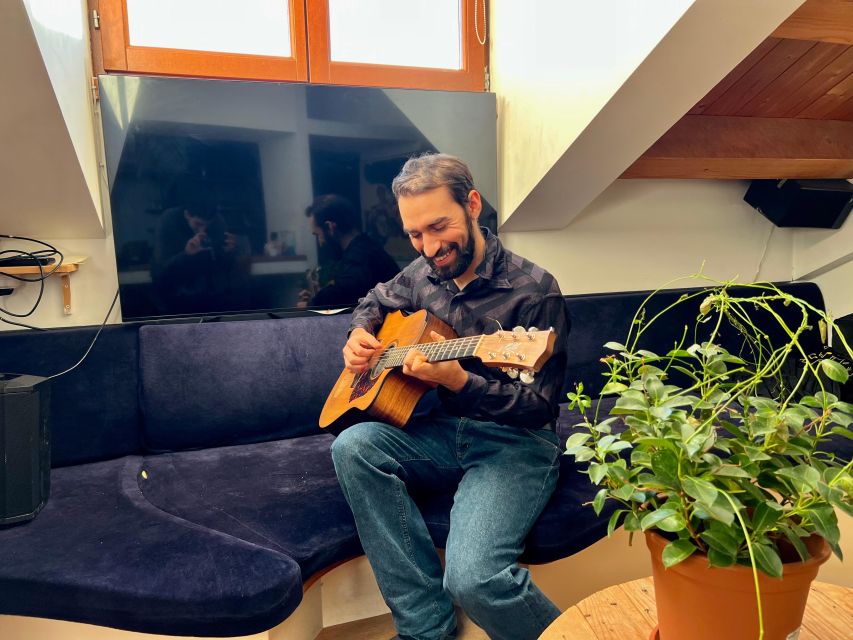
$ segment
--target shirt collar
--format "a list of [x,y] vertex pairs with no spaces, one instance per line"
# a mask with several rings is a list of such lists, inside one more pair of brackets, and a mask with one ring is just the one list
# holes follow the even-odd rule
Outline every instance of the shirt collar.
[[[485,253],[482,261],[475,270],[476,278],[482,282],[479,286],[486,286],[497,289],[504,288],[512,288],[509,281],[505,254],[502,245],[495,234],[485,227],[479,227],[485,241]],[[435,284],[442,284],[441,280],[430,271],[426,277]],[[455,283],[452,279],[442,283],[453,291],[459,291]]]

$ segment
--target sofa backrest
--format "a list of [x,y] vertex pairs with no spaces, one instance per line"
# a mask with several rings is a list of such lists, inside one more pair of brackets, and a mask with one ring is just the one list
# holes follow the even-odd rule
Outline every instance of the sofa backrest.
[[[55,467],[106,459],[146,451],[163,451],[253,442],[317,433],[317,419],[328,392],[342,368],[341,350],[351,316],[345,315],[190,324],[107,325],[82,366],[52,381],[52,462]],[[566,296],[572,327],[568,347],[569,360],[564,393],[582,381],[588,391],[598,391],[603,383],[601,357],[609,353],[602,345],[608,341],[624,341],[632,317],[649,292],[633,292]],[[96,326],[68,329],[0,332],[0,372],[51,375],[74,365],[94,338]],[[641,346],[659,354],[673,348],[673,326],[693,325],[698,311],[698,300],[668,312],[666,321],[648,332]],[[786,283],[778,286],[821,309],[825,308],[819,288],[811,283]],[[658,293],[648,307],[652,313],[676,301],[685,290],[671,290]],[[721,327],[722,344],[737,353],[743,343],[734,327]],[[803,337],[811,353],[822,347],[816,328]],[[796,309],[779,307],[778,311],[790,320]]]
[[[572,326],[568,350],[568,367],[564,392],[572,391],[576,382],[582,382],[587,392],[597,393],[606,381],[602,374],[606,369],[599,359],[614,352],[605,349],[603,345],[610,341],[624,343],[634,315],[650,293],[650,291],[575,295],[565,297]],[[674,343],[685,325],[692,331],[699,313],[701,296],[670,309],[644,333],[639,347],[662,355],[675,347]],[[780,289],[804,300],[820,310],[824,309],[824,302],[819,287],[813,283],[775,283]],[[695,293],[697,289],[673,289],[658,292],[647,304],[647,320],[676,302],[685,293]],[[740,353],[744,345],[741,335],[734,326],[725,323],[720,327],[719,340],[731,353]],[[812,322],[813,327],[801,337],[810,352],[818,352],[822,346],[816,323]],[[793,328],[799,325],[799,312],[795,307],[778,304],[773,307]],[[755,318],[769,333],[771,341],[776,342],[782,337],[775,321],[756,312]],[[698,339],[705,338],[712,327],[704,324]],[[745,293],[744,288],[732,288],[733,295]]]
[[[134,325],[107,325],[103,330],[85,361],[72,371],[51,381],[51,410],[52,420],[51,453],[53,466],[63,466],[137,453],[141,450],[139,437],[140,419],[137,400],[138,376],[138,327]],[[42,376],[48,376],[68,369],[82,357],[95,335],[97,326],[43,331],[28,330],[0,332],[0,373],[27,373]]]
[[341,349],[346,339],[350,316],[344,315],[194,324],[169,324],[144,326],[140,330],[140,401],[143,418],[142,437],[146,450],[155,452],[248,443],[319,433],[318,418],[326,397],[343,368]]

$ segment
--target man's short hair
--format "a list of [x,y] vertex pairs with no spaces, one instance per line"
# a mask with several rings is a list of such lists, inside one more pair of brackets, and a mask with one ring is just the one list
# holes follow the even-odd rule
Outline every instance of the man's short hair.
[[305,211],[306,217],[313,217],[316,225],[324,228],[326,221],[335,223],[338,231],[342,233],[348,232],[354,229],[361,230],[361,219],[355,208],[346,198],[332,194],[317,197],[311,205]]
[[464,208],[468,206],[468,194],[475,188],[470,170],[466,164],[458,158],[449,154],[433,153],[410,158],[404,165],[399,173],[392,182],[392,191],[396,199],[405,196],[415,196],[442,187],[447,187],[454,201]]

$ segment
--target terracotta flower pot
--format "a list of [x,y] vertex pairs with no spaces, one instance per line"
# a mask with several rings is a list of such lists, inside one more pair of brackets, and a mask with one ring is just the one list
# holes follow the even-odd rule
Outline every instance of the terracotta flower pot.
[[[658,534],[646,531],[646,541],[651,553],[660,640],[720,640],[757,640],[759,628],[752,568],[738,565],[725,568],[709,567],[707,557],[697,554],[666,570],[662,563],[661,554],[668,541]],[[807,561],[786,562],[783,566],[783,578],[775,579],[759,572],[759,583],[762,601],[765,634],[763,640],[796,640],[808,597],[810,585],[818,573],[819,566],[829,558],[830,549],[822,537],[814,536],[804,541],[811,556]]]

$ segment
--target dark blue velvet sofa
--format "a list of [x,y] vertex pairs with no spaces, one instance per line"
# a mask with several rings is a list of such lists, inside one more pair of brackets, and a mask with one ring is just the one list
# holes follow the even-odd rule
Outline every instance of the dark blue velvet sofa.
[[[328,451],[333,436],[316,428],[319,411],[341,367],[340,351],[350,319],[345,315],[219,322],[128,324],[106,327],[83,365],[52,383],[52,484],[50,500],[34,521],[0,530],[0,613],[70,620],[150,633],[205,636],[247,635],[273,627],[294,611],[302,597],[304,584],[328,568],[362,553],[350,513],[336,480]],[[588,505],[595,490],[565,457],[557,491],[531,533],[523,560],[536,565],[572,555],[605,535],[607,518],[597,518]],[[623,338],[644,293],[574,296],[566,298],[572,322],[566,390],[582,380],[588,389],[600,388],[602,343]],[[95,328],[0,332],[0,372],[55,373],[73,364],[86,349]],[[451,494],[418,496],[437,547],[446,541]],[[786,285],[821,308],[823,301],[815,284]],[[564,439],[579,417],[564,408],[559,428]],[[650,334],[647,348],[669,349],[669,333]],[[694,320],[696,309],[683,309],[670,322],[680,324]],[[680,293],[664,293],[656,304],[662,308]]]

